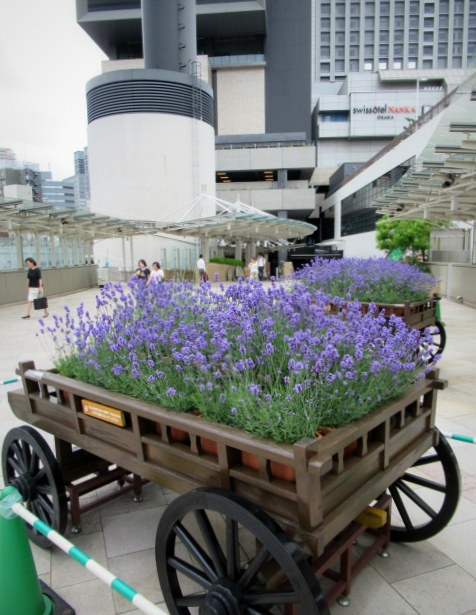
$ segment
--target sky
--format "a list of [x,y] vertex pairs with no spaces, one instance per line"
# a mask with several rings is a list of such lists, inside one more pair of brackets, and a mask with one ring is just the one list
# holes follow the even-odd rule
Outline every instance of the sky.
[[85,87],[88,80],[101,73],[101,61],[107,58],[76,22],[76,6],[74,0],[0,0],[0,147],[12,148],[18,161],[39,162],[40,170],[51,171],[53,179],[62,179],[74,173],[74,152],[87,146],[87,120]]

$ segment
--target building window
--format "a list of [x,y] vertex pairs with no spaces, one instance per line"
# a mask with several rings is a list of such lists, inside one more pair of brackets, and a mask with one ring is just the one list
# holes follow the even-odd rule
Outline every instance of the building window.
[[418,42],[418,30],[410,30],[409,33],[409,41],[412,42]]
[[364,70],[368,71],[372,71],[373,69],[373,61],[371,60],[365,60],[364,63]]
[[351,30],[359,30],[360,28],[360,19],[356,19],[354,18],[350,20],[350,26]]
[[350,8],[350,15],[352,16],[356,16],[360,15],[360,4],[355,2],[352,2]]
[[383,15],[389,15],[390,11],[390,6],[389,2],[381,2],[380,5],[380,14]]
[[475,41],[476,39],[476,28],[469,28],[468,31],[468,40],[473,41]]
[[394,38],[395,42],[403,42],[404,39],[404,35],[402,30],[396,30],[394,33]]
[[345,58],[345,47],[341,46],[337,47],[335,47],[335,57],[338,58]]
[[447,68],[447,58],[445,57],[439,57],[438,60],[438,68],[442,69],[443,68]]
[[418,55],[418,44],[410,44],[408,47],[408,51],[409,55]]
[[326,32],[328,33],[322,33],[320,39],[322,44],[323,43],[330,43],[330,33]]
[[340,16],[345,16],[345,4],[343,3],[337,3],[336,6],[336,15],[342,17]]
[[330,64],[327,62],[321,62],[321,72],[324,73],[330,73]]
[[433,47],[431,46],[423,46],[423,55],[426,56],[432,56],[433,54]]
[[373,56],[374,52],[374,46],[372,45],[365,45],[364,50],[365,55],[368,56]]
[[463,39],[463,30],[461,29],[454,29],[453,34],[453,40],[457,42],[461,42]]
[[456,27],[463,27],[464,23],[464,19],[463,15],[454,15],[453,22],[453,26]]
[[349,111],[333,111],[331,112],[323,112],[320,116],[320,122],[345,122],[349,120]]
[[350,60],[349,65],[349,70],[352,72],[358,72],[359,70],[359,61],[357,60]]
[[418,28],[419,26],[419,17],[417,16],[410,16],[409,20],[409,24],[410,28]]
[[395,14],[398,15],[404,15],[405,3],[402,1],[396,1],[395,4]]
[[378,64],[379,70],[386,70],[388,68],[388,64],[387,61],[379,61],[379,66]]
[[447,43],[439,43],[438,46],[438,54],[443,55],[447,54],[448,50],[448,47]]
[[328,30],[330,29],[330,19],[326,18],[322,18],[321,21],[321,29]]
[[330,57],[330,47],[327,47],[321,46],[320,53],[321,53],[321,57],[325,59],[329,59]]
[[[427,28],[433,28],[434,26],[434,18],[432,17],[425,17],[424,20],[424,27]],[[441,20],[441,17],[440,18]]]
[[365,15],[368,16],[373,16],[375,13],[375,2],[366,2],[365,7]]
[[336,30],[343,31],[345,30],[345,19],[339,18],[338,17],[335,21],[335,24]]
[[410,4],[410,14],[419,14],[420,4],[419,0],[415,0],[417,1],[411,1]]
[[379,53],[380,57],[388,57],[389,53],[389,49],[388,45],[380,45],[379,48]]
[[374,25],[375,21],[373,17],[366,17],[365,20],[365,29],[368,30],[374,30]]
[[379,41],[382,43],[386,43],[389,42],[389,32],[387,31],[380,31],[379,37]]
[[326,16],[330,15],[330,4],[324,3],[322,3],[321,6],[321,15]]
[[456,13],[464,13],[464,2],[460,0],[456,0],[454,4],[454,9]]
[[389,17],[380,17],[380,28],[387,29],[389,28]]
[[449,2],[446,0],[440,0],[439,5],[439,11],[440,15],[443,13],[448,13],[449,11]]
[[394,45],[394,55],[397,56],[403,56],[403,45],[398,44],[400,45]]
[[395,16],[394,23],[395,28],[404,28],[404,17],[399,16]]
[[349,51],[350,58],[358,58],[359,56],[359,47],[357,46],[350,46]]
[[449,19],[448,15],[442,15],[440,14],[438,23],[440,28],[444,27],[448,27],[449,23]]
[[461,56],[462,54],[462,45],[458,43],[459,44],[453,44],[453,55],[457,56]]
[[423,41],[426,42],[433,42],[433,38],[434,38],[433,32],[429,31],[430,32],[424,32]]
[[441,41],[448,41],[448,31],[444,29],[440,29],[438,33],[438,40]]
[[424,13],[427,14],[433,14],[434,12],[434,4],[432,3],[425,3],[424,8]]
[[423,60],[422,67],[424,69],[432,69],[433,67],[433,61],[431,60]]
[[351,32],[349,36],[349,42],[352,44],[359,43],[360,39],[359,33],[357,32]]
[[344,72],[345,69],[344,60],[336,60],[335,65],[335,71],[338,72]]
[[374,41],[374,32],[366,31],[364,37],[364,42],[367,43],[373,43]]
[[462,66],[462,60],[463,59],[454,57],[452,60],[452,67],[455,68],[461,68]]
[[345,43],[345,34],[342,32],[338,32],[335,36],[335,41],[337,44],[341,44],[341,45]]
[[416,69],[417,67],[417,60],[415,59],[409,59],[408,62],[408,68],[411,69]]
[[393,69],[401,69],[402,67],[402,60],[400,59],[395,59],[393,63]]

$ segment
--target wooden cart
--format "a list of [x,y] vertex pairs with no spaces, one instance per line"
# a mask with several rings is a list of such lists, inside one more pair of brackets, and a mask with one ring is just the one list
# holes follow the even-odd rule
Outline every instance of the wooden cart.
[[[64,484],[96,471],[100,460],[121,477],[130,472],[182,494],[168,505],[157,528],[156,555],[159,579],[167,605],[172,615],[260,615],[273,614],[328,615],[328,603],[349,592],[351,578],[390,539],[400,541],[424,540],[441,531],[456,510],[460,487],[459,467],[449,445],[435,427],[436,391],[445,386],[435,373],[414,385],[401,397],[380,407],[356,422],[333,431],[320,440],[303,439],[293,445],[278,444],[195,416],[173,411],[36,368],[29,361],[19,366],[24,389],[8,393],[11,407],[16,417],[55,436],[56,459],[38,432],[28,426],[11,429],[4,442],[2,458],[4,481],[17,487],[31,510],[61,533],[66,529],[67,501]],[[355,562],[352,558],[352,543],[370,524],[364,519],[373,512],[385,521],[370,545]],[[334,581],[324,596],[319,579],[326,577]],[[391,500],[399,517],[390,521]],[[140,480],[134,486],[138,495]]]

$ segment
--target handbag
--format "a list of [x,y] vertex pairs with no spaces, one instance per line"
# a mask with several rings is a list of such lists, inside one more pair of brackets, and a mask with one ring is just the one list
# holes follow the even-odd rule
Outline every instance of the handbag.
[[36,310],[47,309],[48,305],[48,301],[46,296],[42,296],[35,299],[33,301],[34,310]]

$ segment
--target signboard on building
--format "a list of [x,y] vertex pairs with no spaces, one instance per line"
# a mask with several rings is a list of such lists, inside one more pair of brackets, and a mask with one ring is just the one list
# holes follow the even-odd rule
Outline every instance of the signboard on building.
[[399,135],[415,116],[416,112],[415,100],[412,101],[412,92],[404,93],[391,92],[387,93],[350,93],[350,137],[383,137]]

